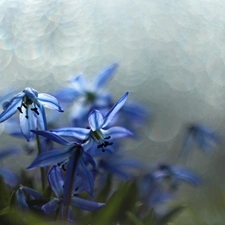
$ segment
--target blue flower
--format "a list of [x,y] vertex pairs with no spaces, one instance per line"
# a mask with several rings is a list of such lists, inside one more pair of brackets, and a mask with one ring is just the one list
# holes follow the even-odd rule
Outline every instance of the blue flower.
[[192,124],[188,126],[183,140],[183,152],[186,153],[196,144],[203,152],[207,153],[214,148],[219,141],[219,138],[216,133],[211,130],[205,126],[200,124]]
[[[85,149],[87,149],[92,146],[93,142],[95,142],[98,144],[98,148],[103,150],[101,151],[105,151],[106,147],[112,145],[111,139],[118,138],[120,138],[133,135],[132,134],[129,130],[125,129],[127,128],[117,126],[109,128],[109,126],[115,116],[118,112],[123,106],[127,100],[128,92],[126,92],[114,105],[104,117],[99,110],[93,109],[88,118],[89,125],[88,128],[73,128],[69,127],[65,128],[55,129],[50,132],[54,133],[56,135],[75,138],[81,140],[82,140],[82,144]],[[38,132],[44,136],[45,132],[45,131],[42,132]]]
[[105,205],[104,203],[100,203],[84,199],[77,197],[83,190],[83,183],[81,177],[76,176],[76,177],[73,184],[73,190],[71,194],[71,196],[69,196],[69,205],[67,209],[66,206],[64,198],[65,191],[64,182],[60,168],[56,166],[53,166],[50,170],[48,174],[48,179],[50,186],[52,189],[56,197],[47,203],[42,206],[42,210],[47,214],[51,214],[52,213],[61,207],[61,209],[62,217],[67,219],[68,221],[73,222],[73,212],[71,206],[73,206],[86,210],[91,211],[95,211]]
[[3,105],[4,111],[0,115],[0,123],[8,119],[12,116],[18,111],[20,112],[20,127],[23,134],[29,142],[35,135],[29,130],[36,129],[38,126],[42,130],[47,129],[46,117],[44,107],[57,110],[60,112],[63,112],[56,98],[50,95],[43,93],[38,93],[35,89],[27,87],[21,92],[14,96],[10,101],[6,101]]
[[79,105],[75,104],[75,109],[71,109],[71,116],[74,123],[76,125],[82,126],[86,120],[91,108],[95,108],[100,109],[109,107],[111,103],[111,98],[109,93],[103,92],[103,89],[107,82],[111,79],[115,72],[119,64],[114,63],[102,71],[98,75],[93,83],[88,83],[85,79],[83,75],[79,75],[74,78],[72,78],[69,82],[71,86],[63,89],[59,91],[55,94],[56,98],[60,100],[60,102],[65,103],[69,105],[75,102],[76,104],[78,99],[81,103]]
[[[6,168],[0,167],[0,177],[1,175],[3,179],[6,184],[10,187],[16,187],[14,186],[18,185],[19,180],[17,176],[12,172],[8,169]],[[14,148],[8,148],[10,149],[2,150],[0,152],[0,160],[5,158],[5,157],[9,156],[13,154],[17,154],[19,151],[18,149]]]

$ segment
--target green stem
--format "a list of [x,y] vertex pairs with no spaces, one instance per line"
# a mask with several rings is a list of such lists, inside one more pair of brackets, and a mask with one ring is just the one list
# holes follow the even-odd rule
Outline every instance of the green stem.
[[[42,187],[43,193],[45,189],[45,172],[43,167],[41,167],[40,170],[41,175]],[[40,155],[42,153],[41,148],[40,140],[39,135],[36,134],[36,139],[38,151],[38,155]]]

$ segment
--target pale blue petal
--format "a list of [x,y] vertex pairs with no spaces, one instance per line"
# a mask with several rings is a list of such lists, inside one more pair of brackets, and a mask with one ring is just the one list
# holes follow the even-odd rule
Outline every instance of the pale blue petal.
[[31,132],[31,130],[35,130],[37,127],[37,121],[36,117],[32,111],[28,107],[27,114],[28,118],[26,118],[26,113],[24,112],[25,113],[20,113],[20,125],[21,131],[27,140],[29,142],[33,137],[34,139],[34,133]]
[[105,84],[111,79],[115,72],[118,66],[118,65],[119,64],[115,63],[113,64],[101,72],[98,76],[94,84],[94,86],[97,92],[100,88],[104,87]]
[[89,137],[91,130],[89,129],[83,128],[79,128],[65,127],[67,128],[63,128],[51,130],[51,132],[52,132],[60,136],[71,137],[76,138],[80,140],[85,140]]
[[9,103],[8,107],[0,114],[0,123],[3,122],[15,114],[18,110],[17,108],[21,106],[22,100],[22,98],[18,98],[13,101],[14,102]]
[[80,92],[79,92],[73,88],[67,87],[69,88],[65,88],[60,90],[53,95],[61,102],[68,103],[72,103],[76,98],[80,96]]
[[129,92],[126,92],[114,105],[111,109],[107,114],[104,119],[104,122],[102,128],[107,127],[117,113],[123,106],[125,103],[127,99]]
[[116,138],[120,138],[130,136],[132,136],[132,132],[123,127],[115,126],[116,127],[112,127],[107,130],[101,130],[105,136],[109,136],[113,139]]
[[51,140],[62,145],[69,146],[74,143],[70,142],[56,134],[52,132],[48,131],[30,130],[34,133],[38,135],[40,135],[46,137],[46,138]]
[[78,75],[80,76],[77,76],[69,81],[72,85],[75,90],[79,93],[81,94],[79,95],[84,95],[86,92],[86,85],[87,87],[85,79],[83,75]]
[[94,109],[90,114],[88,118],[89,124],[91,128],[92,131],[95,131],[99,129],[99,127],[100,129],[103,123],[103,117],[102,115],[98,110]]
[[47,128],[47,124],[45,110],[43,106],[41,104],[39,108],[38,106],[38,109],[39,115],[36,115],[37,120],[38,124],[40,130],[46,130]]
[[47,214],[51,214],[60,207],[60,201],[57,199],[55,198],[53,199],[47,203],[43,205],[41,209]]
[[38,93],[38,100],[43,106],[51,109],[58,110],[59,112],[63,112],[63,110],[62,110],[58,101],[54,96],[44,93],[40,93],[39,95]]
[[60,168],[56,166],[54,166],[49,170],[48,175],[48,180],[51,187],[53,191],[57,197],[58,198],[60,198],[62,196],[63,190],[63,186],[64,182]]
[[71,205],[75,206],[75,207],[90,211],[95,211],[104,206],[105,204],[106,203],[101,203],[88,200],[83,199],[78,197],[72,197],[71,200]]
[[28,169],[32,169],[47,166],[57,164],[57,163],[62,161],[69,157],[72,153],[73,151],[73,147],[72,147],[65,151],[59,150],[51,150],[43,153],[37,156],[31,164],[31,165],[26,168]]

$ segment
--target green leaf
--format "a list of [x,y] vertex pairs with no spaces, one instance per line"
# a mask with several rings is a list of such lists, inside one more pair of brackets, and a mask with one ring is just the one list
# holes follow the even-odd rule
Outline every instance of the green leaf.
[[130,221],[135,225],[144,225],[134,214],[130,212],[126,212],[126,214]]
[[0,210],[0,216],[7,214],[9,211],[9,207],[6,207]]
[[146,225],[155,225],[157,222],[157,217],[155,212],[153,208],[152,208],[145,218],[144,217],[143,223]]

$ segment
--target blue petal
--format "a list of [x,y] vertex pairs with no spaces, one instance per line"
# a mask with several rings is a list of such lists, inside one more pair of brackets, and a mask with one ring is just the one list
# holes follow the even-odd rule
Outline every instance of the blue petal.
[[104,87],[104,86],[109,80],[110,78],[111,80],[112,76],[116,70],[118,66],[118,64],[116,63],[114,63],[99,74],[94,84],[95,89],[98,90],[100,88]]
[[83,160],[85,164],[89,164],[88,163],[92,165],[94,171],[95,169],[96,171],[96,164],[92,156],[86,152],[84,152],[83,156]]
[[73,190],[74,179],[76,179],[75,176],[78,167],[80,163],[80,160],[83,154],[83,148],[80,146],[78,146],[75,150],[71,156],[67,167],[67,171],[65,180],[64,185],[64,189],[63,202],[65,206],[67,206],[69,205],[69,201],[71,197]]
[[81,94],[79,95],[84,95],[86,91],[86,85],[87,87],[85,79],[83,75],[78,75],[80,76],[76,76],[75,78],[69,80],[70,84],[72,81],[72,85],[75,90],[79,93]]
[[16,197],[17,203],[19,209],[28,210],[29,208],[29,207],[26,201],[26,197],[24,193],[21,188],[19,188],[16,193]]
[[39,106],[39,104],[37,100],[38,93],[35,89],[28,87],[24,89],[23,92],[30,98],[32,102]]
[[69,103],[73,102],[76,98],[80,96],[80,93],[73,88],[65,88],[61,90],[60,90],[53,95],[61,102],[68,103]]
[[[27,140],[29,142],[33,137],[34,139],[34,134],[30,131],[33,130],[37,128],[37,121],[36,117],[32,111],[31,111],[29,107],[28,107],[27,111],[27,115],[25,113],[20,113],[20,125],[21,131]],[[28,116],[28,118],[26,117],[27,116]]]
[[88,138],[91,131],[90,129],[82,128],[75,128],[65,127],[67,128],[63,128],[51,130],[54,133],[60,136],[71,137],[76,138],[82,140],[86,140]]
[[201,182],[201,179],[194,173],[186,169],[177,167],[173,167],[172,170],[173,173],[175,177],[195,186],[199,186]]
[[126,92],[114,105],[111,109],[107,114],[104,119],[104,122],[102,128],[107,127],[108,124],[109,126],[109,124],[117,113],[123,106],[125,103],[127,99],[127,97],[129,93],[130,92]]
[[43,194],[42,196],[40,193],[33,189],[29,188],[25,186],[22,186],[22,189],[29,195],[33,197],[35,198],[33,199],[39,199],[43,198]]
[[59,112],[63,112],[63,111],[60,106],[58,100],[53,96],[45,93],[41,93],[39,94],[38,95],[38,100],[43,106],[51,109],[58,110]]
[[71,147],[67,149],[69,150],[64,151],[60,150],[53,150],[45,152],[37,156],[33,162],[32,162],[30,166],[27,167],[27,169],[32,169],[46,166],[51,165],[53,165],[64,160],[70,156],[74,150],[73,151],[73,147]]
[[102,132],[103,132],[105,136],[109,136],[113,139],[116,138],[120,138],[130,136],[132,136],[132,132],[123,127],[115,126],[116,127],[112,127],[107,130],[102,130]]
[[0,150],[0,159],[2,159],[10,155],[19,153],[20,152],[19,149],[15,148],[16,147],[13,147],[9,148],[5,150]]
[[18,98],[14,100],[0,115],[0,123],[3,122],[12,116],[16,113],[18,109],[17,108],[21,106],[22,100],[22,98]]
[[105,205],[105,203],[101,203],[88,200],[87,200],[80,198],[76,197],[72,197],[71,200],[71,205],[75,206],[75,207],[90,211],[95,211],[99,209],[100,208]]
[[74,143],[70,142],[56,134],[49,131],[45,131],[31,130],[33,133],[46,137],[46,138],[51,140],[62,145],[67,146],[69,146]]
[[57,197],[58,198],[60,198],[61,197],[63,192],[63,188],[64,180],[63,180],[61,171],[59,167],[55,166],[53,166],[48,173],[48,180],[51,187],[53,191]]
[[[73,220],[74,217],[72,208],[69,206],[68,207],[68,213],[67,218],[66,218],[69,222],[74,223],[74,218]],[[62,208],[62,212],[61,210],[62,214],[62,218],[65,218],[66,208],[67,207],[63,205]]]
[[96,131],[96,130],[100,129],[103,123],[103,117],[101,113],[97,110],[93,109],[88,118],[89,124],[91,128],[92,131]]
[[47,124],[45,112],[44,108],[41,104],[39,108],[38,106],[39,115],[36,115],[36,116],[38,123],[40,129],[42,130],[46,130],[47,128]]
[[47,214],[51,214],[60,207],[60,201],[57,199],[55,198],[53,199],[47,203],[42,206],[42,210]]
[[4,168],[0,168],[0,176],[2,176],[4,180],[4,181],[7,185],[11,187],[16,187],[14,186],[18,185],[19,181],[18,177],[12,172],[9,170]]

